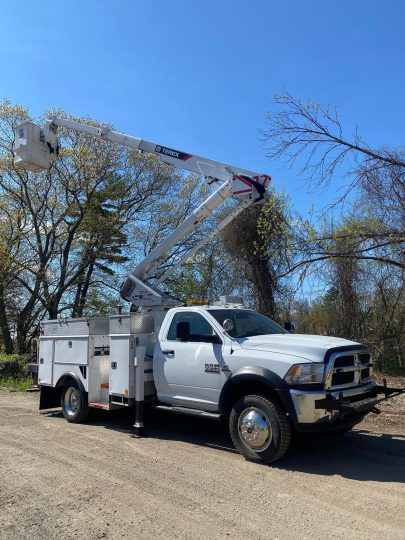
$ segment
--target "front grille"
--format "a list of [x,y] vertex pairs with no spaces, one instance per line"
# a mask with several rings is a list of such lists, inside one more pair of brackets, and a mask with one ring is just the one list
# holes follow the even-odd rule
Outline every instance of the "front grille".
[[348,350],[347,354],[343,353],[335,356],[330,362],[328,366],[328,375],[327,386],[333,389],[337,389],[345,387],[355,386],[361,384],[371,376],[370,355],[369,353],[355,353]]
[[355,361],[355,355],[347,355],[343,356],[340,356],[335,359],[334,366],[335,368],[340,367],[342,367],[353,366]]
[[336,386],[340,385],[347,384],[354,382],[354,372],[347,372],[345,373],[334,373],[332,377],[332,386]]
[[367,369],[362,369],[361,372],[361,379],[365,379],[369,377],[370,375],[370,371],[367,367]]
[[344,371],[344,368],[352,368],[355,366],[355,362],[356,356],[351,354],[346,355],[337,357],[334,362],[334,369],[332,377],[332,387],[336,386],[347,385],[354,382],[355,375],[354,371]]

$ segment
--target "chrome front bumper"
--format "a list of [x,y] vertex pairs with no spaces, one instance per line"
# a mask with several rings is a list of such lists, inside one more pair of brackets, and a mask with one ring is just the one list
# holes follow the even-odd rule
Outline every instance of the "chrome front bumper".
[[290,394],[293,402],[298,424],[328,423],[332,423],[337,420],[341,413],[337,410],[329,410],[316,408],[316,402],[330,397],[337,400],[342,397],[344,401],[355,397],[357,399],[362,394],[366,395],[376,387],[376,382],[373,380],[360,386],[333,391],[329,390],[315,391],[307,391],[291,389]]

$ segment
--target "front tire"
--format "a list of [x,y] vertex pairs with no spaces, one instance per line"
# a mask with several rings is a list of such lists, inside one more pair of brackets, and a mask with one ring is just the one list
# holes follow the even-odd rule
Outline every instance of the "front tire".
[[63,388],[61,396],[61,403],[63,415],[68,422],[73,423],[79,423],[85,420],[89,413],[87,393],[81,391],[75,381],[71,380]]
[[280,406],[266,396],[258,395],[248,395],[240,398],[235,404],[231,412],[229,422],[230,434],[235,447],[247,460],[264,464],[269,464],[281,458],[286,452],[290,444],[291,436],[291,427],[287,416]]

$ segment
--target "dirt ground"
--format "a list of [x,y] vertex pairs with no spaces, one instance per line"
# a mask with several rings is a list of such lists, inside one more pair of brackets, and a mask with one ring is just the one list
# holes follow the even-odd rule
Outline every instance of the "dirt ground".
[[405,395],[385,404],[383,414],[369,418],[341,440],[313,436],[296,441],[285,458],[273,466],[260,466],[248,462],[235,452],[224,427],[218,422],[156,412],[149,415],[147,428],[149,438],[135,439],[129,436],[131,417],[127,411],[110,413],[99,411],[84,425],[67,424],[59,411],[38,413],[38,394],[0,392],[0,539],[71,539],[128,538],[203,539],[228,538],[237,539],[376,538],[405,539]]

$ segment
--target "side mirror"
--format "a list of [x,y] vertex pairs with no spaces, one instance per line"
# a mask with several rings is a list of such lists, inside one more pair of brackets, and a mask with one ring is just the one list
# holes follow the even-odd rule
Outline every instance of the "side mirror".
[[284,324],[284,329],[291,333],[294,333],[295,331],[295,326],[294,322],[290,321],[286,321]]
[[185,321],[182,321],[177,323],[176,328],[176,340],[181,341],[189,341],[190,339],[190,323]]
[[234,324],[232,320],[230,319],[225,319],[223,322],[222,326],[225,332],[227,332],[227,333],[233,330],[234,328]]

